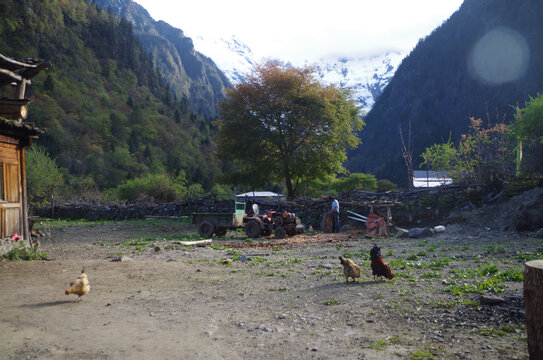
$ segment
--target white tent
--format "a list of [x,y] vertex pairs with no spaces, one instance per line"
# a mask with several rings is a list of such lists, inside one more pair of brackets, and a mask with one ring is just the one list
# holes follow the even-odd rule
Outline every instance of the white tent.
[[238,194],[236,198],[243,198],[247,197],[256,198],[262,198],[279,199],[281,200],[285,198],[284,195],[268,191],[250,191],[252,192],[247,192],[242,194]]

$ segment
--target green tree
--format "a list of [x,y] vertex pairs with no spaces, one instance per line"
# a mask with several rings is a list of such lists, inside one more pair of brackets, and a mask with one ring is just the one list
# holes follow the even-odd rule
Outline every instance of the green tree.
[[63,177],[55,161],[51,159],[44,147],[38,145],[34,145],[27,150],[25,155],[27,186],[30,204],[34,206],[41,206],[49,204],[52,195],[56,195],[64,181]]
[[432,145],[421,155],[424,160],[420,165],[427,165],[432,170],[449,170],[454,181],[464,183],[496,186],[501,187],[505,181],[512,179],[514,175],[514,162],[512,138],[510,129],[503,123],[495,124],[486,128],[482,125],[482,120],[472,117],[469,132],[461,136],[459,143],[456,147],[450,140],[446,143]]
[[363,122],[348,89],[322,85],[316,78],[315,69],[308,67],[298,68],[275,61],[269,60],[263,64],[256,66],[244,82],[238,84],[232,89],[227,90],[227,95],[220,105],[221,117],[217,122],[218,128],[218,154],[223,160],[230,161],[237,165],[239,171],[231,173],[232,177],[254,186],[273,181],[284,181],[288,198],[293,198],[298,184],[304,180],[323,178],[331,174],[345,172],[343,164],[346,159],[346,148],[354,148],[360,143],[355,131],[362,130]]
[[517,114],[515,122],[512,125],[512,129],[517,138],[523,141],[543,143],[543,94],[539,94],[536,98],[530,97],[530,101],[526,103],[526,107],[520,109],[520,119]]
[[458,156],[458,151],[453,143],[452,143],[450,138],[446,143],[438,144],[434,144],[425,150],[425,152],[420,156],[425,160],[421,163],[421,167],[425,165],[429,168],[433,170],[440,171],[452,170],[456,167],[456,163]]

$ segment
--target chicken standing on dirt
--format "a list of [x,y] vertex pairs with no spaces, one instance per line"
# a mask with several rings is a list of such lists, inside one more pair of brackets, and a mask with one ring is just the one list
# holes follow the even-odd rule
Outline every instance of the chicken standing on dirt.
[[352,278],[354,282],[356,282],[356,278],[360,278],[361,276],[361,268],[351,260],[343,257],[339,256],[340,261],[343,266],[343,272],[347,283],[350,276]]
[[70,282],[70,288],[65,290],[65,295],[75,294],[79,296],[74,302],[79,302],[82,296],[86,295],[90,289],[90,284],[87,276],[84,269],[83,269],[80,275],[77,277],[75,281]]
[[383,258],[381,254],[380,248],[376,245],[374,246],[370,251],[371,263],[372,273],[374,276],[374,281],[376,276],[380,277],[383,276],[389,279],[393,279],[395,274],[392,274],[390,267]]

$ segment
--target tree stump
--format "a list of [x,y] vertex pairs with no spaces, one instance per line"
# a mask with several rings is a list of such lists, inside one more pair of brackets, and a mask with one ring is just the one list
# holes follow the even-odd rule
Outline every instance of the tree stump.
[[321,227],[323,232],[326,233],[332,233],[333,231],[333,215],[329,213],[324,213],[323,216]]
[[528,344],[529,356],[530,360],[543,360],[543,260],[528,261],[525,265],[523,291],[526,309],[526,321]]

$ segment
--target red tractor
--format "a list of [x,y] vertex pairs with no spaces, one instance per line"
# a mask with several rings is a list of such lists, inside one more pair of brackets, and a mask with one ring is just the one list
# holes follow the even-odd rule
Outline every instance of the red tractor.
[[264,215],[259,215],[258,211],[258,207],[255,203],[253,206],[253,214],[245,216],[243,219],[244,224],[244,230],[247,235],[252,238],[257,238],[261,236],[270,236],[273,232],[275,239],[281,239],[288,235],[289,236],[293,236],[297,234],[303,233],[303,226],[299,218],[294,213],[290,213],[285,210],[281,212],[273,211],[269,211]]

